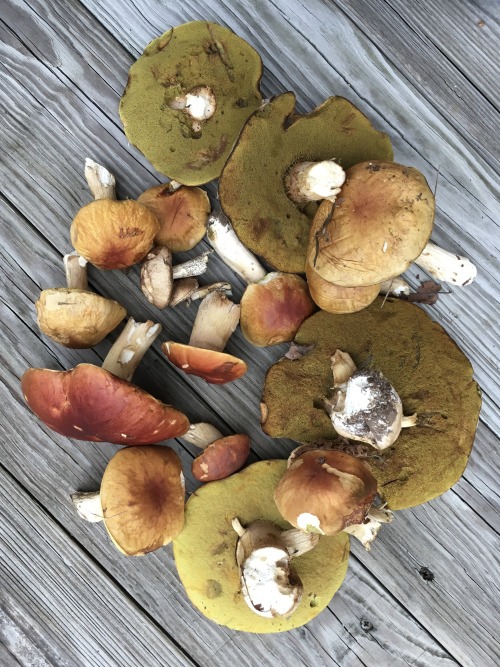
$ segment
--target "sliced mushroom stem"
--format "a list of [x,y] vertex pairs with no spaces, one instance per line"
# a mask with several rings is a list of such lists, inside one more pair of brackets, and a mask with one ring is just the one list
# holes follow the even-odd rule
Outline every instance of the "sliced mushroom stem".
[[201,303],[194,324],[189,343],[190,346],[216,351],[223,351],[229,338],[236,328],[240,318],[240,306],[234,303],[223,294],[219,292],[211,292]]
[[319,541],[319,534],[312,532],[308,533],[296,528],[281,532],[281,537],[288,551],[290,558],[298,557],[308,552],[316,547]]
[[401,422],[401,428],[407,428],[412,427],[417,425],[418,417],[417,413],[407,416],[403,416]]
[[244,528],[236,517],[231,523],[239,538],[236,549],[236,560],[240,570],[240,578],[242,593],[249,608],[258,615],[267,618],[279,616],[289,617],[296,609],[302,596],[303,588],[302,583],[290,564],[291,557],[288,549],[282,537],[283,531],[271,521],[263,520],[254,521]]
[[103,520],[103,515],[100,494],[97,490],[96,492],[76,492],[70,496],[73,505],[80,517],[89,522],[99,522]]
[[302,162],[295,165],[289,170],[285,178],[285,185],[289,197],[297,204],[302,204],[312,201],[327,200],[334,202],[341,189],[345,181],[345,173],[341,166],[333,160],[325,160],[320,162]]
[[189,300],[193,301],[203,299],[209,294],[213,292],[219,292],[222,294],[229,296],[232,294],[232,288],[229,282],[221,281],[210,285],[202,286],[197,289],[189,296]]
[[92,195],[95,200],[102,199],[116,199],[116,181],[114,175],[105,168],[104,166],[100,165],[88,157],[85,161],[85,177]]
[[229,220],[222,211],[210,215],[208,219],[207,230],[207,238],[214,249],[224,262],[248,284],[259,282],[266,276],[267,272],[254,255],[244,246],[235,233]]
[[376,507],[372,505],[369,510],[363,524],[354,524],[344,529],[344,531],[359,540],[363,545],[368,552],[373,542],[377,536],[382,524],[392,522],[394,518],[393,512],[383,507]]
[[75,289],[88,290],[87,266],[88,262],[75,251],[64,256],[63,260],[65,269],[66,281],[68,289]]
[[130,317],[125,327],[107,355],[102,365],[104,369],[123,379],[130,381],[137,367],[145,353],[151,346],[161,331],[161,325],[150,321],[143,323],[139,323]]
[[380,286],[380,294],[397,297],[408,296],[411,291],[410,285],[401,277],[396,277],[389,280],[383,282]]
[[172,267],[172,255],[169,249],[165,246],[156,246],[153,250],[148,253],[141,267],[141,290],[148,300],[150,302],[158,308],[165,308],[170,302],[173,288]]
[[185,262],[172,267],[173,280],[189,277],[202,275],[207,271],[208,259],[212,251],[207,251],[201,255]]
[[415,263],[440,282],[445,282],[457,285],[464,286],[471,283],[475,280],[477,273],[477,268],[469,259],[452,253],[441,248],[432,242],[428,242],[420,256],[415,259]]
[[189,277],[187,278],[182,278],[175,281],[174,280],[172,292],[170,298],[169,306],[174,307],[183,301],[190,300],[191,296],[198,290],[199,284],[197,279],[193,277]]
[[199,423],[191,424],[187,432],[181,438],[198,447],[203,449],[217,440],[224,437],[222,433],[215,427],[211,423],[201,422]]

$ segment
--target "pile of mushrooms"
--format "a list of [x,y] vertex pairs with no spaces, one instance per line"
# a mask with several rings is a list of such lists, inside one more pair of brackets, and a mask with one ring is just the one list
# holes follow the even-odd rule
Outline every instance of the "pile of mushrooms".
[[[95,346],[127,316],[122,305],[88,290],[87,265],[110,271],[140,264],[140,288],[148,302],[160,309],[200,300],[189,342],[163,341],[161,350],[177,370],[218,386],[244,377],[248,363],[223,351],[239,323],[245,340],[258,348],[293,341],[287,355],[268,370],[263,393],[261,425],[270,437],[287,437],[299,443],[287,460],[260,461],[244,468],[251,450],[248,434],[225,435],[208,422],[191,423],[186,415],[130,383],[135,368],[161,332],[161,325],[129,319],[101,366],[78,364],[73,370],[28,369],[21,378],[22,391],[29,408],[48,428],[73,439],[127,445],[109,460],[98,492],[75,492],[71,499],[78,514],[87,521],[103,522],[114,545],[126,556],[142,555],[172,543],[179,575],[193,604],[212,620],[237,630],[266,633],[284,631],[306,624],[328,604],[346,574],[350,534],[369,550],[382,524],[393,521],[393,511],[428,501],[451,487],[463,473],[473,441],[481,401],[469,362],[443,330],[416,306],[394,298],[378,299],[378,294],[408,295],[409,287],[400,276],[414,261],[437,280],[464,286],[476,278],[471,261],[444,251],[429,241],[434,220],[435,198],[421,172],[394,162],[390,140],[345,98],[331,97],[309,114],[297,114],[291,91],[263,102],[259,87],[263,64],[254,49],[228,29],[209,22],[197,21],[173,28],[149,44],[131,69],[119,111],[128,138],[170,181],[145,190],[137,200],[117,201],[113,173],[89,159],[84,173],[94,200],[78,211],[69,230],[75,251],[64,257],[68,287],[43,290],[35,306],[40,330],[59,344],[75,348]],[[197,278],[206,271],[211,250],[175,265],[172,253],[191,251],[206,235],[209,245],[246,285],[239,304],[231,300],[232,285],[224,280],[200,287]],[[191,467],[192,478],[203,484],[186,502],[182,466],[175,450],[157,443],[179,437],[188,451],[197,448]],[[197,186],[219,177],[220,210],[212,212],[207,193]]]

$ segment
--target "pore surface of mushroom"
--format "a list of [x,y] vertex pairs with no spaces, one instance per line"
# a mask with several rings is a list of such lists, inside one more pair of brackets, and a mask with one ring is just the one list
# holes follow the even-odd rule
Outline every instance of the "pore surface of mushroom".
[[238,135],[248,118],[262,104],[259,84],[262,73],[262,63],[259,55],[250,45],[227,28],[210,22],[195,21],[173,28],[147,46],[143,54],[131,67],[128,82],[120,104],[120,114],[128,140],[140,149],[158,171],[185,185],[200,185],[218,177]]
[[300,273],[304,272],[309,230],[312,216],[318,207],[314,204],[308,215],[300,204],[293,201],[289,195],[287,176],[298,162],[335,160],[344,170],[357,163],[370,159],[392,160],[392,149],[388,136],[374,129],[367,118],[346,99],[338,97],[329,98],[308,115],[295,114],[295,97],[293,93],[285,93],[275,98],[252,116],[245,126],[221,176],[219,190],[221,206],[231,221],[238,236],[251,251],[263,257],[272,267],[283,272]]
[[21,386],[24,397],[32,411],[51,429],[61,434],[74,439],[138,445],[154,443],[180,435],[189,429],[189,421],[183,413],[157,399],[129,382],[135,368],[160,331],[160,326],[150,322],[138,324],[131,319],[109,352],[102,367],[81,363],[71,370],[29,369],[22,375]]
[[223,480],[204,485],[193,494],[186,504],[185,528],[174,541],[174,554],[180,578],[191,601],[204,615],[215,622],[237,630],[262,633],[285,631],[305,624],[322,611],[341,584],[345,575],[349,550],[347,535],[341,534],[331,537],[321,535],[316,547],[293,559],[293,566],[303,585],[304,594],[297,608],[290,617],[264,618],[251,611],[241,592],[240,571],[236,559],[238,536],[232,525],[232,519],[236,516],[244,527],[261,518],[271,521],[284,531],[291,528],[281,517],[273,500],[274,489],[286,468],[286,461],[271,460],[256,463]]
[[323,407],[323,397],[329,394],[332,384],[330,356],[338,348],[348,351],[358,368],[373,368],[381,371],[395,389],[401,400],[405,414],[418,413],[417,426],[404,429],[395,444],[368,461],[377,480],[380,494],[392,510],[401,509],[426,502],[448,490],[460,477],[464,470],[473,444],[481,402],[479,390],[473,379],[471,364],[439,324],[433,322],[423,310],[413,304],[389,298],[385,301],[380,298],[361,312],[344,315],[333,315],[323,312],[317,313],[304,322],[294,340],[299,346],[312,346],[309,352],[294,360],[283,359],[268,370],[264,390],[263,430],[273,437],[287,437],[302,443],[331,438],[332,428],[331,422]]
[[139,448],[127,447],[118,451],[108,463],[101,482],[100,493],[77,493],[72,496],[73,503],[81,517],[93,521],[103,520],[111,540],[122,553],[132,556],[146,554],[170,543],[181,531],[184,524],[184,509],[185,487],[181,464],[178,456],[171,448],[153,445]]

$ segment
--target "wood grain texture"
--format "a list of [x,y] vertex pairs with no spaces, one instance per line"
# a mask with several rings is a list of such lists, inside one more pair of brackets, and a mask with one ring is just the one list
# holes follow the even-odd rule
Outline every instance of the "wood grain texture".
[[[1,407],[7,446],[1,461],[88,553],[165,632],[174,634],[199,664],[239,664],[410,665],[497,665],[499,653],[491,618],[499,615],[495,595],[498,585],[489,565],[489,550],[498,548],[500,493],[495,468],[499,466],[497,373],[498,369],[498,187],[492,143],[480,134],[497,124],[487,92],[495,72],[486,69],[480,91],[489,101],[485,106],[458,50],[461,41],[448,38],[446,56],[430,47],[437,42],[431,26],[407,26],[403,11],[413,5],[392,1],[380,10],[388,25],[366,25],[372,3],[274,2],[175,2],[117,0],[112,6],[85,0],[86,9],[75,3],[9,0],[3,13],[0,104],[4,115],[0,131],[6,149],[0,169],[4,200],[2,211],[2,349],[10,351],[1,371],[5,392]],[[267,68],[262,85],[266,96],[295,88],[300,109],[310,109],[332,92],[349,97],[393,138],[398,160],[422,168],[432,185],[438,172],[438,215],[435,237],[449,248],[470,256],[478,265],[481,276],[475,285],[442,298],[430,312],[451,334],[472,360],[486,400],[470,467],[454,491],[433,503],[433,514],[423,507],[406,514],[385,532],[371,556],[356,550],[346,583],[327,611],[305,628],[281,637],[247,637],[213,626],[191,608],[178,581],[169,549],[133,562],[117,558],[103,531],[77,522],[66,497],[71,490],[95,488],[113,447],[75,444],[48,431],[27,414],[18,390],[18,377],[28,365],[70,366],[83,359],[100,363],[113,337],[92,351],[69,351],[39,337],[32,308],[38,289],[62,283],[60,256],[69,249],[68,230],[72,216],[89,198],[82,174],[83,158],[88,155],[106,163],[118,176],[120,196],[134,196],[160,179],[144,158],[127,144],[118,120],[117,106],[131,62],[149,40],[174,24],[194,18],[208,18],[229,25],[261,51]],[[284,346],[253,354],[238,332],[227,348],[250,362],[251,374],[223,391],[169,369],[156,345],[137,374],[137,382],[159,397],[185,407],[193,418],[211,420],[225,432],[248,430],[256,457],[283,456],[292,445],[267,438],[258,427],[258,402],[266,367],[283,353]],[[197,307],[160,312],[145,302],[138,289],[138,271],[101,273],[91,269],[92,288],[108,296],[123,295],[131,315],[161,319],[165,338],[187,340]],[[449,91],[439,92],[440,78],[430,73],[431,63],[453,81],[459,81],[474,109],[447,107]],[[214,257],[206,280],[230,279],[238,301],[243,285]],[[417,572],[422,563],[439,573],[439,585],[423,581]],[[409,62],[400,34],[418,49],[419,63]],[[193,448],[176,446],[188,470]],[[472,44],[479,67],[483,54],[476,39]],[[360,620],[372,622],[373,630],[362,630]],[[417,283],[423,272],[411,271],[410,279]],[[497,43],[493,29],[489,48]]]

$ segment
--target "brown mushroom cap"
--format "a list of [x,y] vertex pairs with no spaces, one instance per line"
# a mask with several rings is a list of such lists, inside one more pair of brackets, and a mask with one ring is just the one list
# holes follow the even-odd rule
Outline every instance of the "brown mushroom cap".
[[122,553],[132,556],[146,554],[171,542],[182,530],[184,523],[184,504],[185,496],[184,479],[180,460],[176,453],[168,447],[160,446],[146,446],[141,448],[127,447],[119,450],[109,462],[101,482],[100,496],[105,526],[113,542]]
[[435,205],[433,195],[424,177],[418,170],[391,162],[374,161],[357,164],[346,172],[346,181],[335,204],[325,200],[320,206],[313,222],[316,233],[311,235],[308,249],[307,262],[321,277],[339,286],[352,287],[379,284],[383,281],[402,274],[422,252],[432,232]]
[[318,161],[334,159],[344,169],[368,159],[392,160],[392,149],[388,136],[375,130],[368,119],[349,101],[340,97],[331,97],[306,116],[295,113],[295,94],[288,92],[274,98],[251,116],[242,131],[221,175],[219,186],[220,203],[241,241],[254,253],[263,257],[275,269],[286,272],[303,273],[305,262],[310,224],[318,205],[302,209],[289,198],[285,183],[290,168],[302,161]]
[[382,372],[401,398],[404,414],[418,413],[417,425],[403,430],[394,444],[369,461],[381,494],[394,511],[426,502],[445,492],[459,479],[465,468],[474,440],[481,400],[470,362],[439,324],[435,323],[420,307],[400,300],[378,298],[362,312],[340,315],[319,312],[307,319],[296,334],[295,343],[299,346],[309,346],[309,352],[294,360],[283,359],[269,369],[264,386],[263,430],[272,437],[292,439],[299,442],[311,442],[320,439],[331,439],[334,432],[331,422],[322,405],[322,398],[330,394],[332,384],[331,355],[337,348],[349,352],[357,367],[371,367]]
[[350,525],[362,523],[377,493],[377,482],[366,463],[348,454],[332,450],[315,449],[304,453],[293,461],[277,485],[274,496],[278,508],[283,517],[294,526],[308,532],[317,532],[328,535],[334,535]]
[[79,440],[104,441],[119,444],[141,445],[155,443],[184,434],[189,426],[189,421],[183,413],[159,401],[145,391],[101,368],[90,364],[80,364],[68,372],[45,369],[28,369],[21,379],[22,392],[31,410],[49,427],[60,434]]
[[132,200],[119,201],[108,199],[99,199],[81,208],[74,219],[71,228],[71,241],[77,252],[89,262],[102,269],[122,269],[141,261],[152,246],[154,238],[159,228],[159,224],[154,214],[146,207]]
[[170,341],[166,341],[162,346],[163,351],[171,363],[184,372],[200,377],[210,384],[224,384],[242,377],[248,369],[247,365],[243,360],[226,353],[191,346]]
[[70,348],[87,348],[98,344],[109,333],[116,328],[126,315],[126,310],[117,302],[88,291],[74,288],[55,288],[42,291],[38,300],[35,304],[38,324],[42,332],[58,343]]
[[260,282],[248,285],[241,299],[241,309],[240,324],[244,337],[252,344],[258,346],[268,346],[292,340],[301,323],[314,312],[314,304],[309,294],[306,282],[299,276],[294,274],[270,273]]
[[206,232],[207,221],[211,210],[210,201],[206,192],[202,188],[182,186],[173,191],[169,184],[163,184],[149,189],[140,195],[137,201],[144,205],[154,213],[160,225],[159,230],[155,238],[155,244],[166,246],[174,253],[188,251],[201,241]]
[[361,310],[369,305],[378,296],[380,289],[380,285],[363,286],[355,287],[342,287],[334,284],[324,279],[310,267],[308,261],[306,264],[306,274],[309,291],[312,298],[318,307],[327,312],[339,314],[352,313]]
[[199,456],[194,459],[192,463],[192,472],[194,477],[199,481],[206,482],[223,479],[231,475],[242,467],[248,456],[250,449],[250,439],[247,435],[241,434],[237,434],[219,439],[208,445]]

